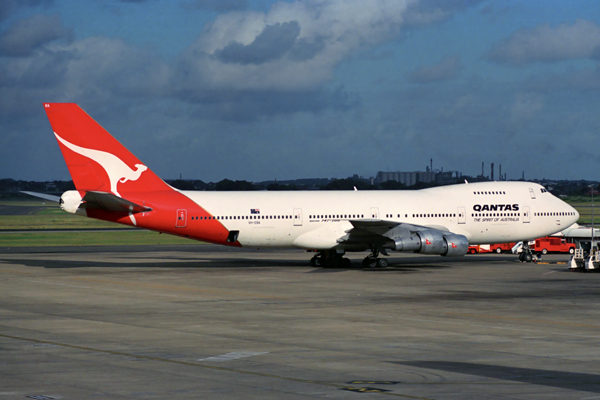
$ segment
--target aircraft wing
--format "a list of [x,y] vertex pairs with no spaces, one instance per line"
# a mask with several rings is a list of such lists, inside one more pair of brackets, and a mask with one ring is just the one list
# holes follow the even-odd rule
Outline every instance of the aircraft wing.
[[381,220],[350,220],[352,228],[345,230],[343,235],[338,236],[336,247],[346,249],[359,249],[363,248],[377,249],[386,255],[386,249],[398,251],[409,251],[427,254],[437,254],[451,256],[460,256],[466,254],[469,245],[468,240],[465,236],[452,233],[447,227],[434,225],[424,226],[406,223]]
[[[152,211],[152,208],[143,206],[117,196],[111,193],[94,191],[89,191],[84,195],[80,208],[100,209],[114,212],[135,213]],[[21,191],[24,193],[36,197],[45,199],[51,201],[58,202],[62,201],[60,197],[46,194],[27,191]]]
[[440,231],[440,234],[449,232],[447,228],[440,226],[424,226],[406,223],[381,220],[350,220],[353,228],[346,231],[346,235],[340,237],[337,241],[338,243],[351,245],[363,243],[377,244],[381,246],[385,244],[393,245],[396,239],[400,237],[409,237],[417,232],[430,231]]
[[55,202],[60,202],[60,197],[43,193],[32,192],[28,191],[21,191],[21,193],[23,193],[36,197]]

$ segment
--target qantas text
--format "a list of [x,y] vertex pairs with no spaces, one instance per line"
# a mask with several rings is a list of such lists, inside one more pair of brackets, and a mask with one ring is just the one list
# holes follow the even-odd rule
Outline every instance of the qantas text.
[[486,211],[518,211],[519,209],[519,204],[489,204],[491,205],[486,204],[482,205],[478,204],[473,205],[473,210],[477,212]]

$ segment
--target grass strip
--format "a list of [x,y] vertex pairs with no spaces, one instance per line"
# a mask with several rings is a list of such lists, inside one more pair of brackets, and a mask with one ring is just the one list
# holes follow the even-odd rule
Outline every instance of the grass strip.
[[128,231],[92,232],[84,232],[78,231],[68,232],[34,232],[12,233],[0,233],[0,247],[55,246],[95,246],[146,245],[171,245],[175,244],[179,245],[186,244],[192,245],[200,243],[200,242],[171,235],[148,231],[136,231],[126,230]]

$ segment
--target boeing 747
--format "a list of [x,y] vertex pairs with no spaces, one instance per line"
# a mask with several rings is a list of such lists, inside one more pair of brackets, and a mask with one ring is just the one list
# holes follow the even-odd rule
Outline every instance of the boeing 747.
[[363,191],[215,192],[178,190],[167,184],[104,129],[75,103],[45,103],[44,107],[74,183],[76,190],[65,192],[60,199],[61,208],[70,213],[207,242],[230,246],[296,248],[314,250],[313,265],[346,267],[351,264],[345,252],[370,251],[362,264],[367,267],[387,267],[387,259],[379,257],[391,251],[401,251],[448,256],[462,256],[467,253],[469,244],[483,244],[513,242],[538,238],[563,230],[578,220],[578,211],[551,194],[541,185],[528,182],[496,182],[468,183],[418,190],[390,191]]

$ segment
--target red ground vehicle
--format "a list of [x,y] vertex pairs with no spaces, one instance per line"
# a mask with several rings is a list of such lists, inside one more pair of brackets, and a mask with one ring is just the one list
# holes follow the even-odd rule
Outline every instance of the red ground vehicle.
[[535,240],[535,246],[533,250],[537,252],[541,252],[542,254],[546,254],[549,252],[554,252],[567,253],[573,254],[576,246],[574,243],[568,243],[564,238],[558,237],[544,237]]
[[470,254],[483,253],[488,253],[493,251],[490,249],[490,245],[485,244],[483,245],[470,245],[468,248],[468,253]]
[[486,253],[495,252],[499,254],[503,252],[510,252],[512,248],[516,243],[512,242],[513,243],[490,244],[492,245],[487,244],[481,245],[470,245],[468,249],[468,254],[482,253]]
[[490,245],[491,251],[495,252],[499,254],[503,252],[511,252],[512,249],[516,243],[517,242],[509,242],[511,243],[506,243],[496,244]]

